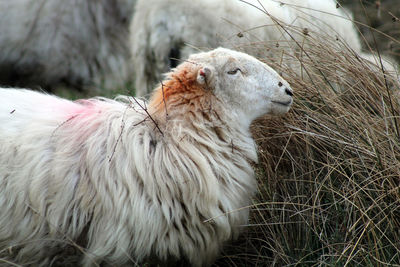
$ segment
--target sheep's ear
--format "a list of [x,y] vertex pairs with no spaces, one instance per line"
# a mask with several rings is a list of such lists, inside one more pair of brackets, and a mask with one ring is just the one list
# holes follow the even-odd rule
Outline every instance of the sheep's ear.
[[207,85],[208,88],[211,84],[214,73],[214,68],[210,66],[204,66],[199,69],[197,75],[197,82],[202,85]]

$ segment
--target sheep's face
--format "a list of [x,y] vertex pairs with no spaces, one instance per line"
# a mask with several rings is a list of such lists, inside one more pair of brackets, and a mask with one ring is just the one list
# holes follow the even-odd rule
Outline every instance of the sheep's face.
[[249,122],[262,115],[267,114],[283,114],[288,111],[293,101],[292,97],[293,95],[292,90],[287,82],[281,77],[270,67],[251,56],[243,53],[222,48],[219,48],[209,52],[197,54],[190,57],[188,62],[193,62],[200,65],[197,75],[197,82],[203,85],[206,89],[213,90],[214,95],[226,104],[243,119]]

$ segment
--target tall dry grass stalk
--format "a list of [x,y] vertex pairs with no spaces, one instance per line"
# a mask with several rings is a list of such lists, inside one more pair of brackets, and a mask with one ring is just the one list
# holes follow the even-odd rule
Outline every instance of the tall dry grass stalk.
[[[313,45],[307,46],[290,41],[286,44],[298,51],[292,56],[285,55],[287,66],[265,57],[266,62],[282,73],[295,90],[295,100],[293,108],[288,116],[283,118],[263,117],[254,124],[252,130],[259,147],[260,162],[257,167],[260,191],[252,209],[252,217],[242,241],[230,246],[215,266],[400,266],[400,124],[399,81],[382,70],[379,56],[375,63],[369,63],[358,56],[337,39],[331,39],[306,32],[303,38]],[[263,43],[265,51],[274,49],[275,43]]]

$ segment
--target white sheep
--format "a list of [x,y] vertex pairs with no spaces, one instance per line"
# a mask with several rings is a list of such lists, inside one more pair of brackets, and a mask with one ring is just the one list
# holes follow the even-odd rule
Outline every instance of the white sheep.
[[125,83],[131,74],[129,44],[129,27],[136,0],[37,0],[0,0],[0,84],[4,85],[29,86],[45,88],[52,88],[61,84],[83,89],[98,87],[112,89]]
[[194,55],[169,74],[167,79],[154,92],[149,102],[129,97],[119,97],[120,101],[98,98],[73,102],[30,90],[0,89],[0,257],[21,264],[48,265],[55,253],[69,244],[80,244],[84,253],[83,266],[104,262],[118,266],[132,260],[139,262],[153,256],[165,261],[168,257],[188,259],[194,266],[208,265],[214,260],[225,241],[237,237],[240,229],[248,220],[248,206],[256,189],[256,182],[251,164],[257,161],[256,147],[249,130],[250,122],[264,114],[282,114],[288,111],[292,102],[292,91],[287,82],[267,65],[246,54],[222,48]]
[[[280,59],[284,51],[293,55],[304,44],[304,40],[312,38],[323,40],[328,39],[339,44],[349,47],[357,53],[361,54],[361,43],[356,29],[352,22],[351,14],[338,6],[335,0],[286,0],[282,1],[268,0],[249,0],[245,1],[235,0],[195,0],[191,1],[179,0],[138,0],[136,7],[135,16],[131,24],[131,50],[135,67],[134,72],[137,94],[143,96],[149,93],[154,84],[162,80],[161,74],[176,64],[175,59],[184,59],[198,48],[205,49],[212,48],[221,45],[242,50],[256,56],[264,56],[268,50],[264,43],[269,42],[268,49],[279,43],[279,49],[270,50],[270,56]],[[299,64],[294,64],[292,69],[299,70]],[[288,61],[293,61],[293,56],[287,56]],[[395,69],[388,63],[384,65],[391,69]],[[375,62],[370,54],[367,58]],[[294,43],[293,38],[299,43]],[[263,54],[259,55],[260,50]]]

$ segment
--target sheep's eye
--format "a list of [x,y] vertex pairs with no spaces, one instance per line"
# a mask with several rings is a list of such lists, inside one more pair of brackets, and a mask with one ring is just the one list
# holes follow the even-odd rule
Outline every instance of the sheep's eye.
[[235,69],[227,72],[228,74],[233,75],[237,73],[239,70],[240,72],[242,71],[238,68]]

